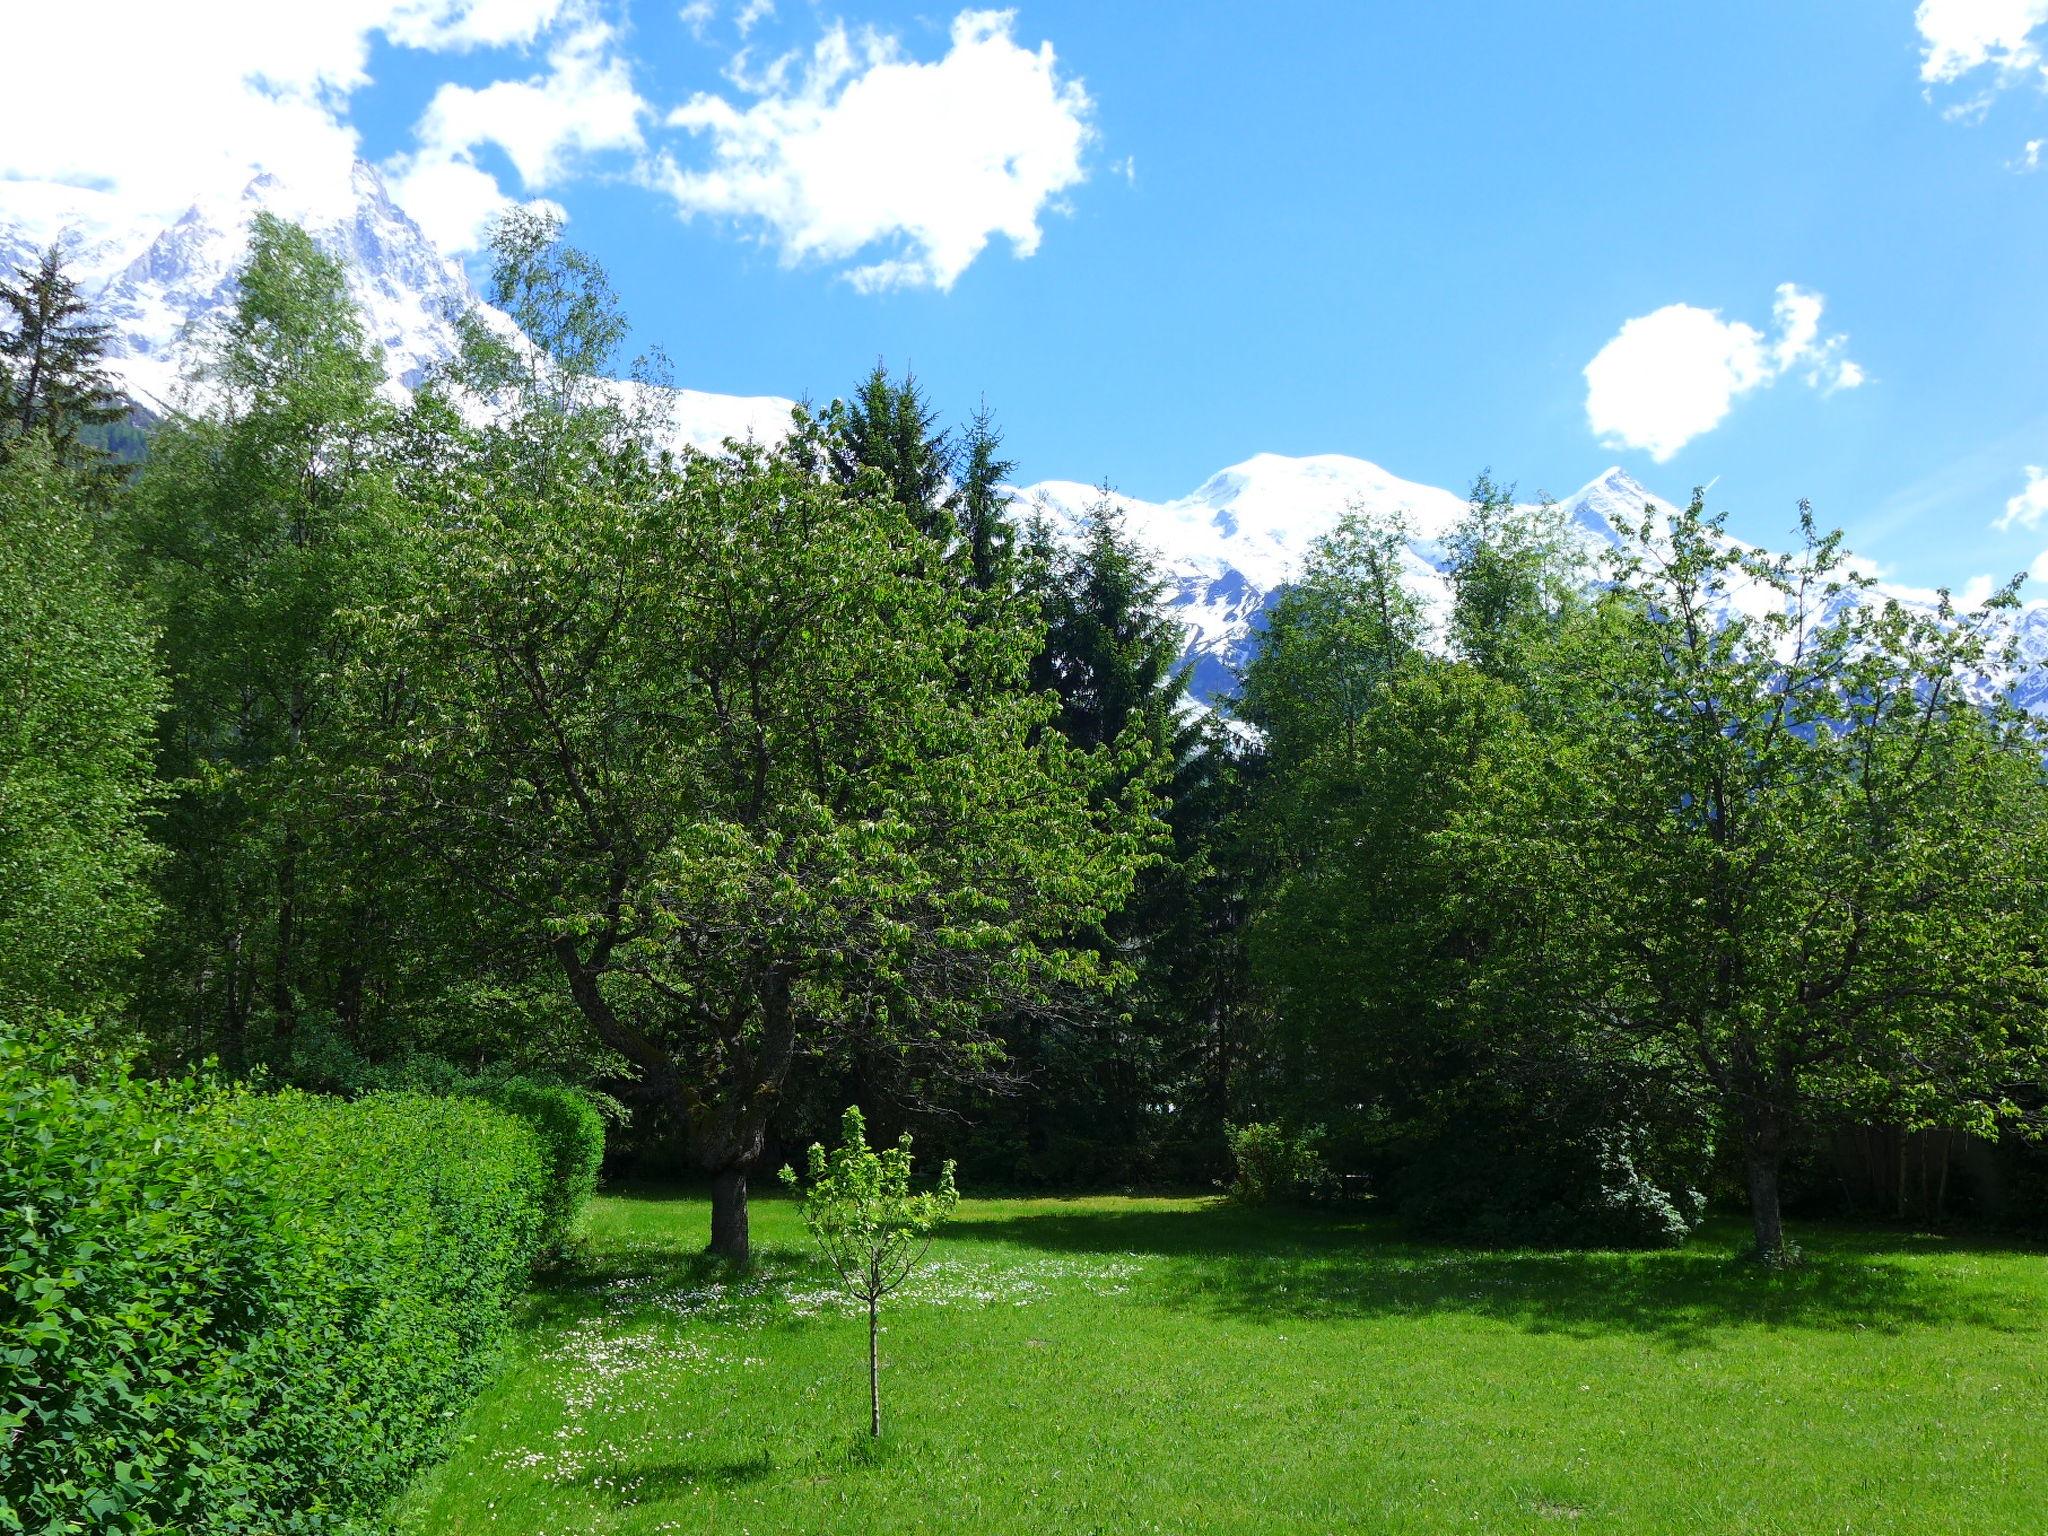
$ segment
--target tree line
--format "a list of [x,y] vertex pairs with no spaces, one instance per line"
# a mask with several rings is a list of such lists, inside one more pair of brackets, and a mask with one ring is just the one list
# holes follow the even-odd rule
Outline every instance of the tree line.
[[2048,810],[2036,724],[1986,691],[2012,589],[1976,613],[1917,614],[1881,600],[1809,516],[1794,554],[1768,557],[1731,540],[1700,503],[1632,530],[1617,560],[1596,570],[1562,516],[1482,477],[1446,547],[1447,615],[1417,603],[1399,518],[1356,511],[1323,540],[1270,612],[1225,714],[1194,709],[1162,577],[1105,490],[1076,530],[1011,501],[1002,433],[986,407],[948,428],[916,379],[877,367],[843,400],[798,408],[780,441],[675,450],[647,369],[619,378],[625,323],[602,271],[543,217],[514,213],[496,231],[484,310],[461,319],[459,353],[399,402],[334,262],[294,226],[260,215],[232,310],[203,340],[200,385],[128,469],[99,447],[125,414],[99,363],[106,339],[55,256],[0,285],[0,685],[15,704],[0,763],[0,1004],[14,1020],[90,1020],[98,1043],[168,1075],[202,1065],[341,1093],[503,1069],[599,1087],[632,1112],[623,1155],[711,1181],[713,1249],[745,1256],[747,1181],[858,1104],[957,1160],[970,1187],[1209,1183],[1227,1174],[1232,1127],[1308,1144],[1424,1229],[1514,1240],[1675,1242],[1719,1192],[1747,1201],[1761,1254],[1785,1256],[1781,1185],[1835,1126],[2028,1130],[2042,1097]]

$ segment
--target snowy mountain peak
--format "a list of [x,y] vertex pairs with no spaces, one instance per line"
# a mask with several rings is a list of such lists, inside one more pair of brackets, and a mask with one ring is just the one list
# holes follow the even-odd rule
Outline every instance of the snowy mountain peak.
[[330,190],[294,186],[269,173],[258,174],[233,197],[198,201],[109,280],[99,295],[100,312],[115,326],[114,366],[143,404],[159,407],[173,399],[197,330],[231,306],[252,223],[261,211],[300,223],[323,249],[343,262],[371,339],[383,348],[393,383],[413,387],[432,364],[450,355],[455,343],[454,318],[478,298],[460,266],[440,253],[412,219],[396,206],[376,168],[357,160],[349,173],[346,198]]
[[[391,195],[376,167],[360,160],[319,185],[294,185],[273,174],[258,174],[232,194],[198,200],[166,228],[112,230],[82,214],[7,202],[9,184],[0,181],[0,261],[27,263],[53,237],[65,243],[75,275],[115,332],[109,365],[138,402],[159,410],[178,399],[198,334],[232,303],[253,217],[266,210],[303,225],[321,247],[341,260],[370,335],[383,349],[394,392],[401,394],[455,349],[455,316],[480,301],[463,267],[440,252]],[[1185,625],[1196,696],[1211,701],[1227,694],[1272,605],[1301,570],[1312,547],[1349,510],[1401,515],[1409,532],[1404,574],[1438,628],[1450,604],[1442,540],[1466,509],[1461,493],[1405,479],[1365,459],[1336,454],[1300,456],[1259,453],[1218,471],[1184,496],[1156,503],[1111,492],[1131,532],[1157,555],[1172,607]],[[727,438],[774,439],[788,427],[790,400],[671,390],[652,401],[645,386],[621,384],[618,391],[660,408],[672,442],[714,449]],[[1614,547],[1643,517],[1676,511],[1624,470],[1613,465],[1562,503],[1594,553]],[[2048,603],[2035,602],[2013,617],[2024,654],[2014,690],[2026,705],[2048,714]],[[1102,492],[1075,481],[1045,481],[1018,493],[1070,530]],[[1937,601],[1931,593],[1881,583],[1877,593],[1926,610]],[[1735,594],[1744,611],[1765,593]]]

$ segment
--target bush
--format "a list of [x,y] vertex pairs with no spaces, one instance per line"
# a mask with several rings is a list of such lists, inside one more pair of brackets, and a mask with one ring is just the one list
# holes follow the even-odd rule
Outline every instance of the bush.
[[1484,1136],[1468,1122],[1432,1141],[1417,1143],[1390,1184],[1394,1206],[1405,1223],[1423,1235],[1498,1246],[1669,1247],[1681,1245],[1705,1216],[1704,1176],[1709,1152],[1637,1121],[1617,1118],[1612,1124],[1535,1125],[1503,1117]]
[[551,1151],[523,1118],[480,1099],[379,1095],[355,1101],[142,1083],[119,1071],[63,1073],[44,1050],[18,1036],[0,1041],[0,1441],[0,1531],[179,1533],[187,1536],[348,1530],[385,1500],[429,1454],[478,1381],[564,1197],[551,1185]]
[[1291,1137],[1277,1124],[1255,1122],[1241,1126],[1226,1126],[1225,1131],[1234,1171],[1228,1194],[1239,1203],[1253,1206],[1295,1202],[1327,1194],[1336,1186],[1322,1152],[1323,1129],[1315,1126]]
[[524,1121],[540,1140],[550,1175],[544,1201],[540,1249],[544,1256],[561,1252],[582,1209],[595,1190],[605,1150],[605,1121],[589,1095],[575,1088],[514,1077],[485,1091],[487,1100]]

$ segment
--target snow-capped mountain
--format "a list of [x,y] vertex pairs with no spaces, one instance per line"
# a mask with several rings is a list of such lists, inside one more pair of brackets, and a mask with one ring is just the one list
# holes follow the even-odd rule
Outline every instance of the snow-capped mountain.
[[[1272,604],[1301,568],[1314,541],[1331,530],[1347,509],[1401,516],[1409,531],[1403,576],[1439,635],[1452,601],[1442,540],[1466,509],[1463,496],[1398,477],[1368,461],[1339,455],[1298,457],[1261,454],[1212,476],[1188,495],[1160,504],[1111,493],[1128,529],[1155,553],[1187,632],[1192,694],[1207,703],[1229,693]],[[1648,509],[1659,523],[1678,510],[1617,466],[1560,501],[1563,512],[1595,561],[1618,547]],[[2035,601],[2012,617],[2022,657],[2015,675],[1979,678],[1976,690],[1985,697],[2008,683],[2022,706],[2048,715],[2048,602]],[[1105,492],[1076,482],[1050,481],[1018,490],[1021,504],[1042,508],[1057,528],[1073,529]],[[1880,581],[1871,591],[1923,612],[1934,613],[1939,598],[1931,591]],[[1756,613],[1780,600],[1763,587],[1737,587],[1726,597],[1730,608]]]
[[[254,216],[265,209],[303,225],[323,249],[342,259],[371,336],[383,347],[393,391],[402,392],[455,349],[454,316],[480,301],[464,267],[439,251],[389,193],[375,167],[357,162],[344,188],[312,192],[260,174],[233,198],[203,200],[162,230],[60,231],[71,269],[115,331],[109,364],[139,404],[159,413],[178,402],[198,335],[234,300],[234,282]],[[1297,457],[1261,454],[1219,472],[1184,497],[1157,503],[1116,495],[1131,530],[1156,553],[1185,628],[1195,696],[1208,703],[1228,694],[1269,607],[1302,566],[1311,545],[1351,507],[1404,514],[1410,533],[1405,574],[1428,614],[1440,621],[1450,602],[1441,540],[1465,509],[1462,495],[1403,479],[1365,460],[1339,455]],[[786,429],[792,402],[779,396],[741,397],[681,389],[664,392],[672,440],[713,450],[729,438],[773,439]],[[1562,502],[1593,553],[1611,549],[1648,506],[1667,514],[1672,508],[1620,469],[1611,469]],[[2024,656],[2013,690],[2026,707],[2048,715],[2048,603],[2035,602],[2013,618]],[[1019,489],[1019,507],[1042,506],[1057,525],[1073,528],[1101,492],[1071,481],[1047,481]],[[29,265],[50,235],[51,221],[10,220],[5,183],[0,181],[0,263]],[[1932,592],[1886,584],[1877,590],[1927,611],[1937,602]]]
[[[249,227],[264,210],[302,225],[322,249],[341,260],[369,335],[382,349],[393,390],[407,390],[456,349],[455,318],[481,301],[463,266],[439,251],[410,216],[393,201],[377,169],[358,160],[343,194],[294,186],[266,173],[253,178],[236,197],[201,200],[165,229],[140,238],[81,240],[76,230],[60,230],[70,268],[113,331],[108,366],[136,403],[158,415],[180,402],[208,324],[234,303],[236,271],[246,255]],[[664,402],[675,442],[714,449],[728,437],[774,437],[785,428],[792,402],[775,396],[744,397],[673,390]],[[23,225],[9,221],[0,183],[0,260],[16,266],[34,262],[40,245]]]
[[115,328],[109,361],[146,406],[168,404],[176,395],[198,329],[234,304],[236,273],[246,254],[249,226],[260,211],[301,223],[325,251],[343,261],[369,336],[384,349],[387,369],[394,382],[409,387],[454,350],[454,318],[477,297],[461,266],[439,253],[411,218],[394,204],[375,169],[358,161],[346,200],[324,206],[268,174],[255,177],[236,198],[197,203],[108,280],[96,299],[100,313]]

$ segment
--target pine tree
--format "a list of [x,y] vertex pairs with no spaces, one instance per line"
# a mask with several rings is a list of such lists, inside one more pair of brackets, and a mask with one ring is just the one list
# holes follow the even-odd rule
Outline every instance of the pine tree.
[[1062,549],[1042,508],[1027,521],[1019,564],[1024,587],[1039,599],[1048,631],[1037,673],[1061,701],[1056,727],[1076,748],[1113,754],[1118,789],[1152,797],[1170,834],[1142,869],[1130,901],[1092,936],[1093,944],[1134,971],[1133,986],[1118,1002],[1053,1022],[1024,1020],[1012,1046],[1040,1101],[1032,1110],[1032,1150],[1046,1171],[1065,1172],[1085,1163],[1092,1178],[1157,1176],[1151,1153],[1168,1127],[1148,1124],[1148,1107],[1177,1099],[1193,1055],[1188,1017],[1175,1003],[1181,986],[1166,974],[1171,957],[1162,941],[1178,929],[1189,886],[1201,878],[1205,810],[1197,791],[1218,767],[1200,715],[1186,707],[1190,673],[1180,662],[1185,636],[1166,605],[1167,588],[1151,556],[1130,533],[1108,484],[1085,513],[1076,543]]
[[968,424],[958,453],[958,480],[951,499],[951,510],[961,545],[959,556],[967,584],[982,594],[1007,592],[1016,582],[1015,530],[1009,513],[1013,498],[1002,487],[1017,465],[1002,455],[1002,437],[985,402]]
[[838,409],[838,441],[832,452],[832,471],[841,484],[851,485],[865,471],[880,471],[891,499],[904,509],[916,529],[948,548],[956,531],[948,504],[953,455],[948,430],[934,428],[939,414],[927,400],[914,375],[906,370],[900,380],[893,380],[879,359],[851,399]]
[[12,281],[0,279],[0,401],[0,460],[10,454],[10,441],[39,431],[50,439],[59,464],[82,467],[98,461],[101,453],[80,443],[81,428],[107,426],[121,419],[126,410],[101,366],[110,328],[89,317],[89,308],[64,268],[61,250],[53,242],[35,267],[17,267]]

